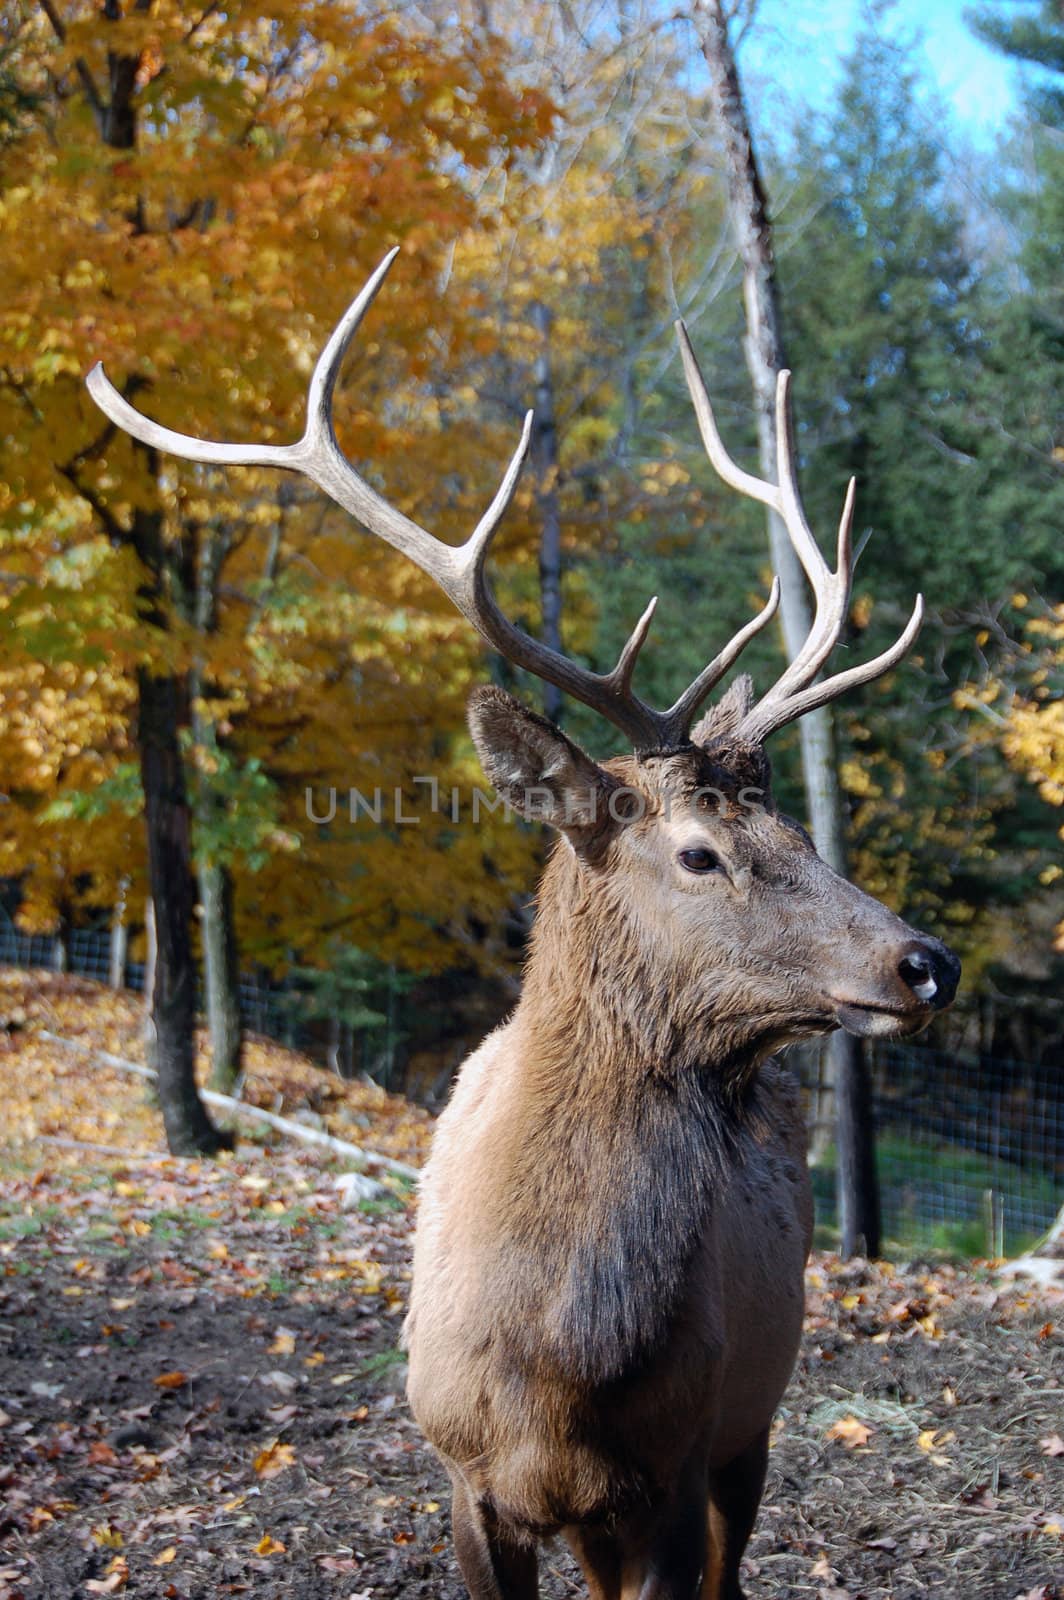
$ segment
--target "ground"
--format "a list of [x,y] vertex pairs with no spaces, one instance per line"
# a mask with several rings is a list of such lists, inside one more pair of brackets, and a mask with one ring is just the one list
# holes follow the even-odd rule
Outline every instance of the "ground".
[[[43,1030],[135,1053],[135,1009],[83,984],[0,975],[0,1003],[16,1023],[0,1041],[8,1133],[0,1164],[0,1600],[69,1600],[101,1593],[188,1600],[232,1594],[304,1600],[461,1600],[449,1537],[446,1481],[405,1410],[398,1338],[408,1282],[412,1205],[401,1189],[344,1214],[332,1163],[290,1145],[251,1145],[213,1164],[151,1156],[162,1138],[142,1085],[40,1036]],[[811,1263],[804,1353],[774,1429],[768,1487],[746,1570],[750,1600],[810,1595],[818,1600],[904,1600],[965,1595],[973,1600],[1064,1600],[1064,1299],[1052,1288],[1001,1286],[984,1266],[849,1264],[819,1253]],[[317,1083],[316,1069],[272,1045],[253,1052],[251,1094],[291,1112],[304,1094],[327,1102],[330,1125],[358,1128],[360,1142],[412,1161],[423,1152],[427,1123],[369,1089]],[[554,1600],[585,1593],[561,1549],[544,1552],[543,1592]],[[64,1137],[129,1152],[121,1156],[47,1141]]]

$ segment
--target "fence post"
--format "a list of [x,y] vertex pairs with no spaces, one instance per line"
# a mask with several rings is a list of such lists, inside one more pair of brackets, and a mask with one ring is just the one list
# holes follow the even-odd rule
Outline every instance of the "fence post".
[[125,987],[126,977],[126,964],[128,945],[128,928],[126,920],[126,906],[129,883],[128,877],[122,877],[119,882],[116,902],[113,910],[110,933],[109,976],[110,987],[114,990],[120,990]]

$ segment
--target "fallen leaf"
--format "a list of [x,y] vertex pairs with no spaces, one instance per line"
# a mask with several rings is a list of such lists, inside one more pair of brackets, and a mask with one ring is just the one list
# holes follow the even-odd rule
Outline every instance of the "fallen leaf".
[[283,1328],[278,1330],[273,1342],[268,1348],[268,1354],[290,1354],[294,1353],[296,1342],[295,1334]]
[[255,1547],[255,1553],[261,1556],[270,1556],[285,1553],[286,1547],[283,1542],[276,1540],[268,1533],[263,1535]]
[[274,1439],[254,1457],[253,1468],[257,1475],[266,1479],[275,1477],[295,1463],[296,1453],[292,1446]]
[[851,1414],[833,1423],[824,1434],[826,1439],[839,1441],[848,1449],[854,1449],[866,1445],[874,1430]]
[[347,1574],[358,1570],[361,1563],[353,1557],[343,1557],[327,1555],[316,1559],[323,1570],[337,1574]]
[[115,1557],[108,1566],[108,1576],[101,1580],[88,1580],[85,1585],[86,1589],[91,1593],[98,1594],[110,1594],[125,1586],[129,1576],[128,1564],[123,1557]]
[[259,1381],[265,1385],[273,1387],[284,1393],[291,1393],[297,1388],[299,1380],[281,1369],[274,1369],[269,1372],[259,1375]]
[[1057,1457],[1064,1456],[1064,1440],[1059,1433],[1053,1433],[1039,1441],[1042,1454],[1048,1457]]
[[175,1390],[184,1387],[188,1381],[186,1374],[180,1371],[169,1371],[156,1376],[153,1381],[156,1387],[166,1390]]
[[160,1567],[171,1564],[175,1559],[177,1554],[177,1547],[172,1545],[163,1549],[153,1560],[152,1565],[156,1567]]

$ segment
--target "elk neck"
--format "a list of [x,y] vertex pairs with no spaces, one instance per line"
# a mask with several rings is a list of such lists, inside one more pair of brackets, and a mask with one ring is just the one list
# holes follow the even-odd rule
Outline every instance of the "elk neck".
[[[712,1020],[685,1008],[678,978],[667,973],[618,903],[607,870],[588,869],[562,841],[545,872],[522,999],[513,1023],[516,1035],[510,1141],[504,1156],[507,1228],[514,1266],[511,1305],[537,1287],[521,1314],[533,1345],[549,1348],[554,1366],[582,1384],[608,1382],[639,1367],[659,1349],[688,1289],[692,1256],[709,1223],[712,1209],[758,1120],[754,1057],[729,1061],[722,1072]],[[533,1259],[542,1261],[542,1276],[528,1272]]]

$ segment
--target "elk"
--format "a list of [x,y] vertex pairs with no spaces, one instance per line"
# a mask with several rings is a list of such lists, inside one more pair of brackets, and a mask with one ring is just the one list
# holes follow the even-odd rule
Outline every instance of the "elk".
[[96,367],[87,381],[98,405],[140,441],[198,462],[273,465],[301,473],[432,577],[489,643],[511,661],[593,707],[623,735],[632,752],[599,765],[555,726],[495,686],[474,691],[468,718],[486,774],[518,813],[548,822],[559,835],[542,879],[521,1000],[513,1014],[463,1065],[423,1177],[407,1340],[410,1406],[452,1478],[455,1551],[472,1600],[530,1600],[537,1592],[537,1543],[563,1534],[596,1600],[741,1600],[740,1563],[762,1495],[769,1427],[798,1351],[812,1210],[797,1090],[772,1055],[787,1042],[839,1028],[878,1038],[912,1035],[953,1000],[961,970],[954,955],[829,869],[802,828],[775,808],[764,742],[787,723],[896,665],[920,628],[921,599],[896,644],[873,661],[821,678],[849,612],[853,482],[839,524],[835,570],[825,562],[803,511],[796,476],[785,373],[778,384],[778,485],[748,475],[727,456],[686,330],[678,328],[685,373],[708,456],[724,482],[782,516],[815,595],[815,618],[803,649],[759,701],[743,676],[697,721],[703,702],[778,606],[779,587],[667,711],[652,710],[631,687],[654,607],[646,608],[610,673],[595,674],[528,636],[502,615],[484,573],[490,541],[511,499],[529,442],[530,417],[494,501],[464,546],[447,547],[387,503],[341,455],[332,427],[332,398],[342,359],[393,258],[388,256],[336,328],[311,378],[305,436],[287,447],[206,443],[157,426],[132,409]]

